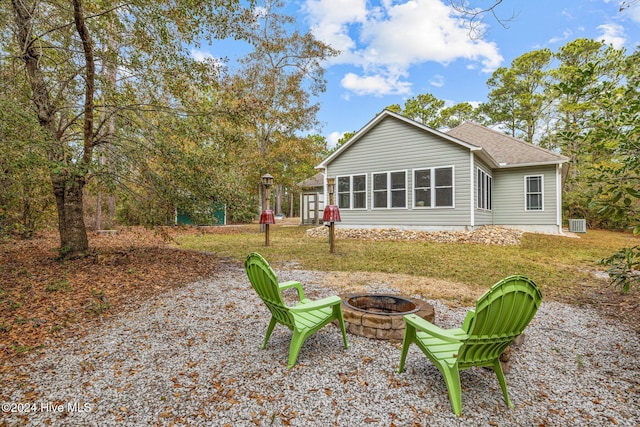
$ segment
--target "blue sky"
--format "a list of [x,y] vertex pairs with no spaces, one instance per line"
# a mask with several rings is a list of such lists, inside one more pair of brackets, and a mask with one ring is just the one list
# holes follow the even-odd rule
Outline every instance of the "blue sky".
[[[318,117],[323,126],[318,132],[326,137],[331,147],[344,132],[358,130],[387,106],[393,104],[403,105],[406,100],[419,94],[430,93],[450,104],[462,102],[484,102],[488,93],[486,82],[496,68],[509,65],[513,59],[534,49],[549,48],[554,52],[567,43],[578,38],[599,39],[630,52],[640,45],[640,1],[620,13],[620,0],[504,0],[495,11],[500,18],[516,17],[505,30],[490,14],[484,17],[484,31],[481,37],[470,38],[468,29],[445,0],[297,0],[288,3],[286,12],[296,16],[297,24],[304,30],[311,30],[315,36],[341,51],[340,55],[326,64],[327,91],[319,98],[321,109]],[[471,6],[489,5],[491,0],[471,0]],[[217,56],[217,52],[207,51],[207,55]]]

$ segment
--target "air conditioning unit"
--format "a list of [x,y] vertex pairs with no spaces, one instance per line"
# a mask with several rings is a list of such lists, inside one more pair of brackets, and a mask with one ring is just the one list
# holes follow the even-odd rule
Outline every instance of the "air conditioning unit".
[[570,232],[579,233],[586,233],[586,219],[569,219],[569,230]]

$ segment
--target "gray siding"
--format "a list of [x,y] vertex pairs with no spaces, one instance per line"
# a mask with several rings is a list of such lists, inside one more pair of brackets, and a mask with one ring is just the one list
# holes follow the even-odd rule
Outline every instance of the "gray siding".
[[[471,222],[471,201],[470,150],[442,138],[393,118],[389,117],[381,121],[327,166],[327,177],[363,174],[367,176],[367,210],[341,209],[342,226],[356,225],[371,226],[416,226],[420,227],[445,226],[468,226]],[[454,170],[454,208],[413,208],[413,169],[452,166]],[[402,209],[372,209],[372,173],[389,172],[394,171],[407,171],[407,207]]]
[[[531,168],[501,169],[493,172],[494,190],[493,207],[495,224],[508,225],[557,225],[557,172],[556,165]],[[543,175],[543,211],[525,211],[525,176]]]

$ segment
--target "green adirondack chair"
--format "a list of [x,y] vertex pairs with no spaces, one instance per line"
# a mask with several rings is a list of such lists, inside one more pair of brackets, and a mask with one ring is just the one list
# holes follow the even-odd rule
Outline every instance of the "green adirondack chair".
[[[301,347],[306,339],[327,324],[337,319],[341,330],[345,348],[349,348],[341,306],[342,302],[340,297],[333,296],[314,301],[305,297],[301,283],[297,281],[278,282],[276,275],[265,259],[259,254],[254,252],[248,255],[244,263],[245,269],[252,286],[266,305],[272,316],[266,332],[265,340],[260,348],[264,349],[276,324],[279,323],[289,328],[293,333],[290,345],[288,364],[289,369],[295,365]],[[287,306],[283,299],[281,290],[293,288],[297,291],[299,302],[293,306]]]
[[413,314],[404,316],[405,324],[405,331],[399,368],[399,372],[403,371],[409,346],[412,342],[418,346],[440,371],[445,379],[453,412],[459,417],[462,411],[461,396],[460,371],[475,366],[493,368],[500,384],[507,406],[513,407],[508,395],[505,378],[499,359],[502,353],[525,328],[534,316],[542,300],[542,295],[534,282],[524,276],[510,276],[493,285],[476,303],[476,308],[468,312],[461,328],[444,330]]

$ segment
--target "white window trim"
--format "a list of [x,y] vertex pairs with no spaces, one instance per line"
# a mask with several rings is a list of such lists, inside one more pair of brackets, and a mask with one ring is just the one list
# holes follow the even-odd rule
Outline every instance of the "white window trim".
[[[408,174],[406,169],[404,170],[396,170],[380,172],[371,172],[371,208],[374,210],[389,210],[408,209]],[[391,207],[392,201],[391,176],[391,174],[400,172],[403,172],[405,176],[404,184],[405,200],[405,207]],[[387,187],[385,191],[387,191],[387,200],[386,207],[375,207],[375,192],[376,194],[374,175],[381,175],[386,173],[387,181]]]
[[[336,200],[334,201],[338,204],[339,195],[338,190],[338,178],[349,178],[349,208],[344,208],[340,207],[340,209],[351,210],[367,210],[367,187],[368,177],[366,173],[355,173],[357,174],[345,175],[340,175],[336,176],[336,185],[335,194]],[[354,208],[354,203],[353,176],[364,176],[365,182],[365,188],[362,192],[364,195],[365,203],[364,207],[360,208]]]
[[[455,196],[456,192],[455,177],[455,165],[448,165],[446,166],[437,166],[423,167],[412,169],[412,180],[413,184],[412,193],[412,201],[413,209],[455,209]],[[436,199],[435,172],[436,169],[451,169],[452,173],[452,205],[448,206],[435,206]],[[417,206],[415,198],[415,171],[431,170],[431,201],[430,206]]]
[[[534,175],[528,175],[524,176],[524,208],[525,212],[542,212],[545,210],[544,201],[544,174],[536,174]],[[541,189],[540,193],[541,197],[541,209],[532,209],[528,208],[527,203],[528,196],[527,187],[527,182],[528,178],[537,178],[540,177],[540,183]],[[536,193],[530,193],[533,194],[538,194]]]
[[[476,202],[476,209],[489,212],[492,211],[492,201],[493,183],[493,179],[492,175],[482,168],[477,166],[476,173],[476,179],[478,174],[478,171],[480,171],[484,174],[484,178],[489,178],[491,182],[491,189],[487,192],[486,187],[483,196],[486,206],[490,207],[480,207],[480,197]],[[485,184],[487,182],[482,182],[478,181],[476,184],[478,190],[480,190],[480,186]],[[478,192],[476,190],[476,197]],[[525,185],[526,187],[526,180]]]

